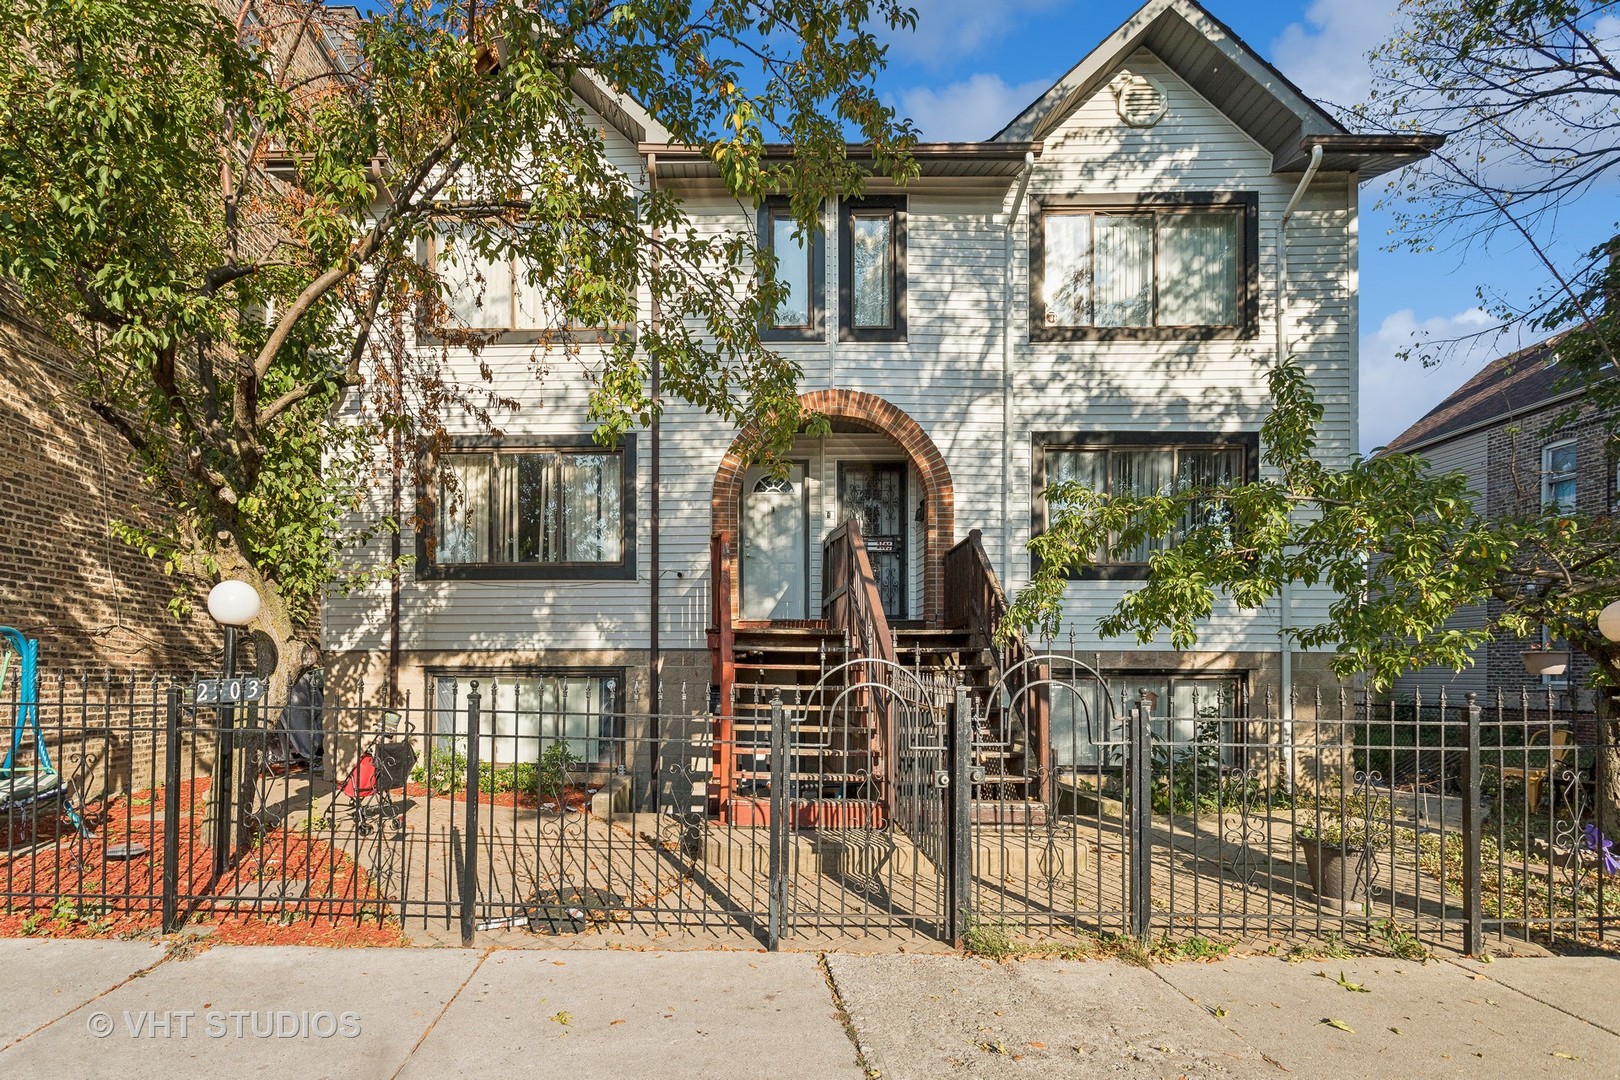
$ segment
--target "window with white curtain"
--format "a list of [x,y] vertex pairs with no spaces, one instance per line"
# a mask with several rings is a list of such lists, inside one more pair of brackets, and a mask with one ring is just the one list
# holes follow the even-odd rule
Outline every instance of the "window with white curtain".
[[452,452],[441,461],[442,477],[435,508],[435,540],[431,561],[435,567],[496,566],[521,567],[622,565],[625,561],[625,455],[622,450],[548,447]]
[[629,324],[621,319],[595,328],[568,314],[560,295],[565,289],[547,287],[539,281],[530,263],[514,258],[488,258],[477,250],[473,242],[476,234],[470,226],[441,234],[434,245],[434,264],[447,288],[447,305],[457,325],[474,330],[515,331],[560,331],[589,334],[624,332]]
[[1032,335],[1073,330],[1238,329],[1243,324],[1248,253],[1245,235],[1247,209],[1243,206],[1171,206],[1119,209],[1059,205],[1041,206],[1037,219],[1037,258],[1032,260]]
[[[1049,446],[1044,450],[1045,486],[1075,481],[1094,491],[1117,496],[1171,495],[1178,492],[1212,490],[1246,479],[1246,450],[1241,445],[1187,445],[1151,446],[1129,445]],[[1153,553],[1171,548],[1194,527],[1222,525],[1227,511],[1224,501],[1212,495],[1207,498],[1194,496],[1179,526],[1166,536],[1148,539],[1126,551],[1097,552],[1097,565],[1146,564]],[[1045,508],[1047,518],[1061,508],[1048,503]]]
[[1060,768],[1080,770],[1116,765],[1125,759],[1126,711],[1136,707],[1145,689],[1151,706],[1150,732],[1154,741],[1177,753],[1184,753],[1206,740],[1217,740],[1221,762],[1230,763],[1241,756],[1240,727],[1234,721],[1238,708],[1237,680],[1232,677],[1183,677],[1149,674],[1115,676],[1102,683],[1082,670],[1068,671],[1059,660],[1053,667],[1050,694],[1050,733],[1053,764]]
[[460,672],[433,675],[436,749],[466,753],[472,686],[477,683],[481,761],[499,764],[538,763],[549,747],[565,744],[573,758],[583,765],[602,765],[620,762],[622,673],[617,668],[608,673],[504,671],[482,673]]

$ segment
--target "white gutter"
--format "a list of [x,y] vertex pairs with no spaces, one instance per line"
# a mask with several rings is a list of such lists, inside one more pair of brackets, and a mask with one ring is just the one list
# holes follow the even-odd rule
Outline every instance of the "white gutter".
[[[1287,227],[1298,205],[1321,165],[1324,155],[1323,147],[1318,143],[1312,147],[1309,162],[1281,217],[1277,233],[1278,261],[1275,334],[1276,340],[1276,361],[1279,366],[1286,362],[1289,354],[1285,328],[1288,294],[1288,264]],[[1283,737],[1287,788],[1293,790],[1295,761],[1293,693],[1292,648],[1288,635],[1291,629],[1291,582],[1286,579],[1280,584],[1278,622],[1280,670],[1280,707],[1283,719]]]
[[1004,586],[1010,586],[1013,571],[1011,485],[1012,425],[1013,403],[1012,371],[1013,367],[1012,318],[1015,295],[1015,233],[1035,159],[1034,152],[1026,152],[1014,195],[1008,212],[1005,230],[1005,265],[1002,322],[1002,399],[1001,508],[1001,545],[1002,557],[1001,576]]

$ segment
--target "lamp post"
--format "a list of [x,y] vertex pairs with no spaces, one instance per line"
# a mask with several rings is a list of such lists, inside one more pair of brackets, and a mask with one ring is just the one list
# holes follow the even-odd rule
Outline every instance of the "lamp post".
[[[222,700],[219,709],[219,732],[212,807],[213,876],[216,880],[225,873],[234,849],[233,775],[234,771],[234,704]],[[224,679],[234,678],[236,671],[237,630],[253,622],[262,607],[259,595],[246,581],[226,580],[215,585],[208,594],[207,605],[210,616],[223,627],[224,635],[224,654],[221,674]]]

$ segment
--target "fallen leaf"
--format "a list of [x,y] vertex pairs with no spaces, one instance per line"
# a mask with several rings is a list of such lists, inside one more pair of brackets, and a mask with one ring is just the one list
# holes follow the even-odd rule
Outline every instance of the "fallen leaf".
[[1552,1056],[1562,1059],[1577,1061],[1581,1059],[1577,1056],[1560,1051],[1553,1051]]
[[1335,1018],[1324,1018],[1321,1022],[1336,1029],[1350,1033],[1354,1033],[1354,1029],[1343,1021]]
[[560,1011],[549,1018],[549,1019],[564,1026],[571,1024],[573,1018],[571,1013],[566,1011]]
[[1397,1027],[1391,1026],[1388,1030],[1397,1035],[1403,1035],[1404,1033]]
[[626,1023],[626,1020],[621,1018],[610,1021],[610,1026],[615,1026],[620,1025]]
[[1028,1044],[1031,1049],[1047,1049],[1045,1042],[1032,1041]]
[[1370,993],[1370,990],[1363,985],[1353,982],[1347,980],[1341,969],[1337,981],[1339,986],[1350,992]]
[[1216,1005],[1212,1011],[1214,1016],[1221,1019],[1227,1015],[1227,1010],[1222,1006]]

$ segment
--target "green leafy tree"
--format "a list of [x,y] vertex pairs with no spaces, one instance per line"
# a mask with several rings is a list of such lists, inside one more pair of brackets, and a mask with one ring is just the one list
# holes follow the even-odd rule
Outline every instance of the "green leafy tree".
[[[913,133],[879,102],[872,81],[885,56],[867,21],[909,27],[916,15],[893,0],[726,0],[700,5],[651,0],[449,5],[400,0],[361,20],[300,0],[213,4],[166,0],[0,0],[0,271],[46,324],[58,326],[78,352],[83,398],[120,433],[172,512],[159,529],[121,531],[170,570],[179,584],[233,577],[253,582],[266,601],[256,628],[284,678],[313,657],[315,605],[323,589],[365,581],[345,567],[346,550],[399,520],[366,518],[360,495],[391,461],[412,465],[443,444],[451,417],[492,425],[516,403],[494,393],[487,364],[457,376],[450,349],[480,352],[490,335],[457,321],[457,290],[488,288],[474,266],[514,259],[553,326],[533,349],[534,377],[577,350],[569,326],[623,327],[602,354],[581,354],[593,383],[589,414],[605,442],[652,418],[649,365],[661,365],[663,393],[751,431],[758,455],[779,453],[802,425],[794,365],[760,345],[757,329],[783,295],[750,236],[705,234],[666,190],[639,191],[608,157],[601,125],[577,104],[580,79],[636,99],[673,141],[705,147],[733,193],[745,201],[784,192],[805,224],[822,198],[859,191],[869,172],[907,179]],[[849,132],[870,146],[861,162],[845,152]],[[767,155],[767,141],[791,143],[792,155]]]

